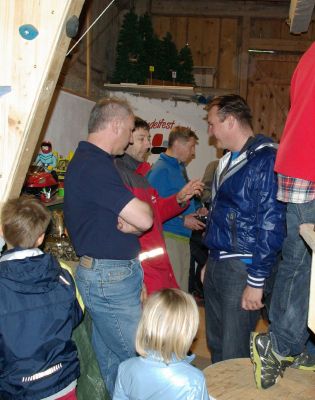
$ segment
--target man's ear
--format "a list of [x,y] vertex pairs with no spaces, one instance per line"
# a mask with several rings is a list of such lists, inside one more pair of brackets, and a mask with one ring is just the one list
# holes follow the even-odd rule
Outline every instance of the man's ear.
[[36,241],[34,247],[39,247],[43,242],[45,235],[45,233],[43,233],[43,235],[42,233]]
[[114,134],[117,135],[118,135],[120,131],[120,127],[121,121],[117,118],[113,118],[110,123],[111,124],[111,128]]
[[131,134],[130,138],[129,145],[132,145],[134,142],[134,131],[132,131]]
[[0,236],[3,237],[3,231],[1,223],[0,226]]
[[233,115],[229,115],[227,118],[228,122],[228,126],[230,130],[231,129],[234,127],[236,120],[234,116]]

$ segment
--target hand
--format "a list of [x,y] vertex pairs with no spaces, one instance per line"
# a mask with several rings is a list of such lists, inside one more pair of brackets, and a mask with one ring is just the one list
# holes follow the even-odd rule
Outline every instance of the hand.
[[196,211],[198,215],[203,216],[207,216],[209,212],[209,211],[206,207],[202,207],[200,208]]
[[258,310],[264,307],[264,304],[262,303],[263,289],[264,288],[255,288],[248,285],[244,289],[242,297],[241,304],[241,305],[243,309],[249,311]]
[[198,179],[195,179],[190,181],[177,193],[176,198],[177,202],[180,204],[190,199],[195,195],[199,196],[202,194],[204,187],[204,183]]
[[125,221],[122,217],[118,216],[117,229],[124,233],[128,233],[138,235],[139,235],[143,232],[141,232],[134,226]]
[[205,229],[206,225],[202,222],[200,221],[196,218],[197,214],[195,213],[191,214],[188,214],[184,216],[184,226],[189,229],[194,230],[201,230]]

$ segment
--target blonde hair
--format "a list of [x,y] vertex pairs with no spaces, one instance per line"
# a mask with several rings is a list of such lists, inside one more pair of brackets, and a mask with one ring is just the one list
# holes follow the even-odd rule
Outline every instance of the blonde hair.
[[43,204],[35,198],[31,196],[22,196],[22,197],[9,200],[3,204],[1,212],[1,222],[4,238],[7,243],[14,247],[30,248],[34,247],[38,239],[46,230],[51,219],[51,214]]
[[136,339],[136,350],[142,356],[146,357],[150,351],[157,352],[163,359],[165,363],[169,363],[174,353],[179,360],[185,358],[198,329],[199,321],[199,312],[194,298],[190,295],[178,289],[165,289],[150,296],[145,304],[142,316],[137,330]]

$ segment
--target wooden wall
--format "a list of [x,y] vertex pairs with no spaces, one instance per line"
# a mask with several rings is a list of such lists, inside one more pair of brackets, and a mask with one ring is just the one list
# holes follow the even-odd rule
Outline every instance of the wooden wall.
[[[295,67],[299,59],[315,38],[315,21],[311,22],[308,32],[300,35],[291,35],[286,20],[289,10],[289,3],[281,2],[245,2],[213,1],[209,2],[195,1],[191,3],[183,1],[179,2],[161,1],[152,2],[151,12],[154,30],[161,39],[167,32],[171,33],[178,49],[189,43],[193,56],[195,66],[206,66],[215,67],[214,89],[210,93],[235,92],[246,98],[253,111],[254,119],[254,128],[256,132],[262,132],[273,137],[276,141],[280,139],[289,106],[289,94],[290,80]],[[274,51],[274,53],[259,53],[249,52],[250,49]]]
[[[103,94],[103,83],[110,81],[114,68],[118,34],[124,16],[132,4],[139,15],[147,11],[152,16],[153,28],[161,39],[167,32],[171,33],[178,49],[189,43],[193,56],[195,66],[207,66],[215,68],[213,88],[209,90],[203,89],[205,95],[209,95],[235,92],[247,99],[254,112],[254,127],[256,131],[262,132],[279,140],[289,106],[289,91],[291,75],[300,57],[315,39],[315,23],[313,19],[307,32],[300,35],[290,35],[288,22],[290,0],[179,0],[126,0],[115,3],[95,26],[91,33],[90,51],[91,55],[91,77],[92,91],[85,90],[87,64],[86,39],[82,42],[73,58],[78,60],[67,71],[64,87],[73,90],[75,93],[92,96],[95,100]],[[86,10],[92,22],[104,8],[104,0],[86,0]],[[257,53],[249,52],[250,49],[272,50],[276,53]]]

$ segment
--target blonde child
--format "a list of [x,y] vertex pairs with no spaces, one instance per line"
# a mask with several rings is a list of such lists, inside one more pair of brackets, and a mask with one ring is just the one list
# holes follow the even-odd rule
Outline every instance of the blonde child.
[[82,318],[82,311],[76,299],[76,291],[74,283],[68,271],[62,269],[54,257],[44,253],[38,248],[43,241],[47,227],[50,221],[50,212],[37,200],[28,196],[6,201],[2,208],[0,236],[4,238],[7,248],[0,259],[0,296],[1,300],[0,321],[0,398],[8,400],[76,400],[76,381],[79,375],[79,362],[75,345],[71,339],[72,331]]
[[193,357],[187,357],[187,353],[196,334],[199,322],[199,315],[196,303],[192,296],[178,289],[165,289],[150,296],[145,304],[142,317],[139,324],[136,336],[136,349],[140,356],[129,359],[120,364],[114,392],[113,400],[135,399],[140,400],[209,400],[204,376],[201,371],[190,365]]

